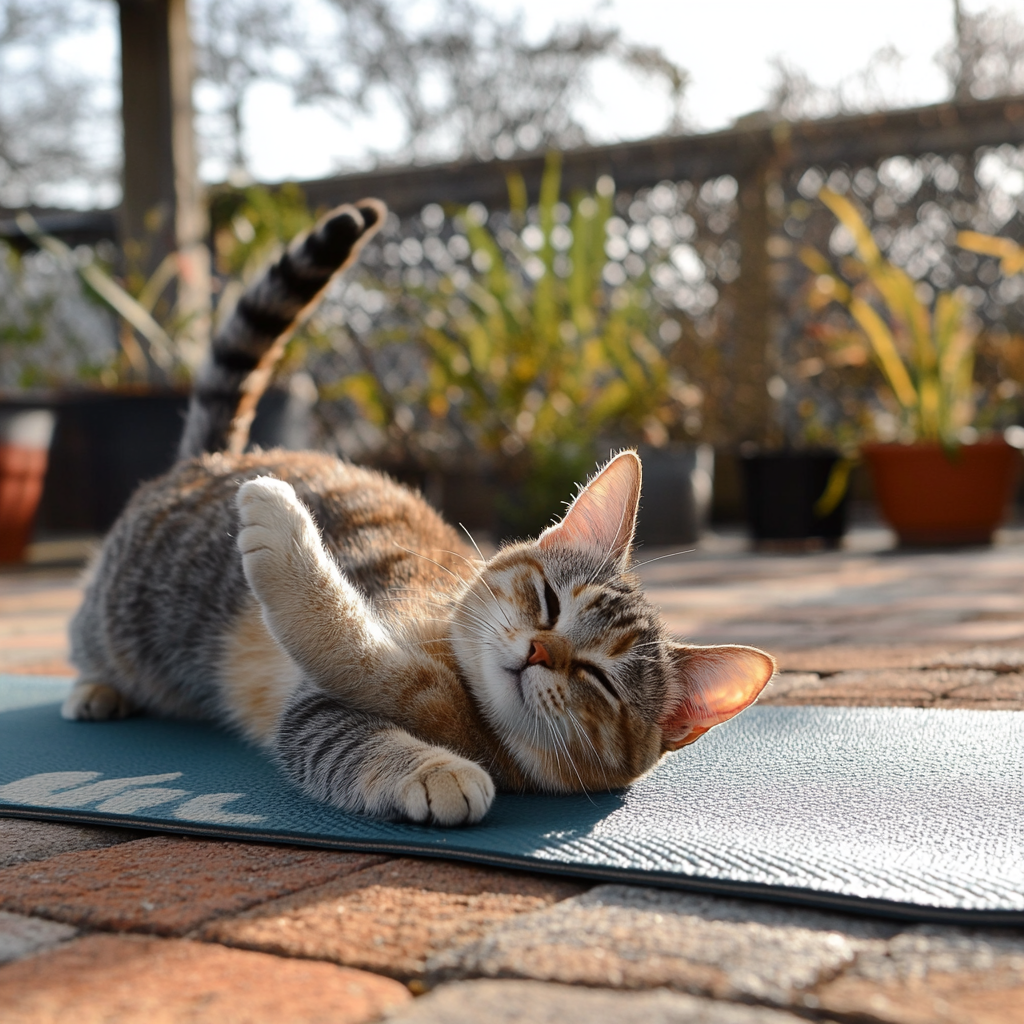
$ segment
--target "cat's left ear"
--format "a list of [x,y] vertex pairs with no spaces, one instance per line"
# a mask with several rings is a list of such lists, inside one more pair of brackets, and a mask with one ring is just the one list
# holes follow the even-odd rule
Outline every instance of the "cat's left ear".
[[565,548],[570,549],[584,549],[604,559],[624,563],[628,557],[635,530],[641,487],[641,462],[634,451],[625,451],[614,457],[579,493],[560,522],[544,531],[537,540],[541,549]]
[[743,646],[714,646],[708,647],[673,645],[671,653],[672,669],[666,706],[660,719],[664,750],[674,750],[693,742],[711,728],[733,717],[753,702],[776,671],[776,663],[770,655],[756,648]]

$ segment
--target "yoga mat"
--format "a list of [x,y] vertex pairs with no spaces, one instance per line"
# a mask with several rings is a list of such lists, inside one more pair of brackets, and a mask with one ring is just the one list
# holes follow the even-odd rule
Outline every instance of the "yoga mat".
[[926,921],[1024,925],[1024,712],[891,708],[755,707],[666,759],[626,791],[563,797],[500,794],[482,824],[450,830],[378,821],[344,813],[307,799],[290,786],[261,752],[208,725],[137,718],[113,723],[65,723],[57,710],[70,681],[0,675],[0,814],[359,850],[438,856],[602,880],[634,882]]

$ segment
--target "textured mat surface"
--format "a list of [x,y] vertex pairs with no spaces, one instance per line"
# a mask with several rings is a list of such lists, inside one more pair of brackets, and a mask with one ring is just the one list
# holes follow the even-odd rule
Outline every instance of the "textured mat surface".
[[139,719],[101,724],[63,722],[57,707],[70,681],[0,675],[0,813],[335,847],[444,856],[603,879],[626,880],[926,920],[1024,925],[1024,713],[894,708],[756,707],[665,760],[626,792],[565,797],[501,795],[482,824],[455,831],[381,822],[342,813],[306,799],[290,787],[261,753],[212,728],[199,724]]

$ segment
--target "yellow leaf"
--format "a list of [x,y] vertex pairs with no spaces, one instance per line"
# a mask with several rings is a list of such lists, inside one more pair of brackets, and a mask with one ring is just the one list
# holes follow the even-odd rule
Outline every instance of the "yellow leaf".
[[881,368],[898,401],[907,409],[914,409],[918,403],[918,397],[908,372],[896,348],[894,340],[888,327],[879,315],[867,302],[860,298],[854,298],[850,304],[851,313],[864,331],[871,343]]
[[825,187],[819,193],[819,197],[853,236],[858,251],[865,263],[870,264],[881,261],[881,255],[868,227],[852,203],[845,197]]

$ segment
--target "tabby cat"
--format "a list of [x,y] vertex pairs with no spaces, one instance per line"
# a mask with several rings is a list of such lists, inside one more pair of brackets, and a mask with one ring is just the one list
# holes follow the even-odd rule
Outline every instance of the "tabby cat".
[[72,659],[81,673],[62,711],[68,719],[105,720],[136,712],[215,720],[268,749],[303,793],[349,811],[442,826],[481,820],[499,789],[558,793],[623,787],[652,767],[666,751],[677,749],[750,705],[774,672],[772,657],[748,646],[696,647],[672,642],[628,567],[642,480],[640,459],[629,450],[613,457],[579,493],[562,519],[532,541],[510,544],[485,561],[416,494],[383,475],[317,452],[244,451],[254,408],[290,332],[386,217],[384,205],[372,200],[334,210],[250,287],[215,340],[194,392],[177,465],[166,475],[141,487],[108,535],[71,628]]

